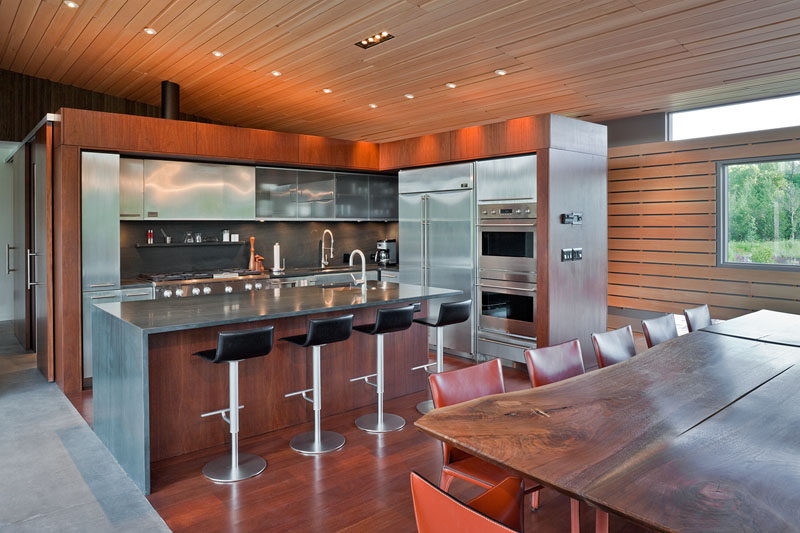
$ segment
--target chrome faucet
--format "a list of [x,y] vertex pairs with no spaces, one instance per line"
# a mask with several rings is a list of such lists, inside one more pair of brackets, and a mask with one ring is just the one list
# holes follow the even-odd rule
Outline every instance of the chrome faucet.
[[355,285],[365,287],[366,285],[366,261],[364,253],[359,249],[354,249],[350,254],[349,265],[352,267],[354,264],[354,256],[359,255],[361,259],[361,278],[357,280],[352,273],[350,274],[352,278]]
[[[326,228],[323,232],[322,238],[321,255],[321,261],[320,265],[322,269],[329,265],[329,260],[333,258],[333,251],[334,239],[333,234],[331,230]],[[330,255],[326,258],[325,249],[325,237],[326,233],[330,235],[330,244],[329,251]]]

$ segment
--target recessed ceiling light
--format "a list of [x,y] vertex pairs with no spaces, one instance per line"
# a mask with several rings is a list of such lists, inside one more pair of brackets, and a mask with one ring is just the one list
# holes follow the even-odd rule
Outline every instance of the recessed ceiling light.
[[370,108],[374,109],[378,107],[378,105],[373,103],[370,103],[369,106]]
[[277,77],[282,75],[282,73],[280,71],[274,70],[270,73],[274,76]]
[[225,54],[223,52],[216,50],[212,52],[212,56],[213,55],[216,57],[221,57]]
[[386,31],[383,31],[367,37],[354,44],[360,47],[366,49],[391,39],[395,37]]
[[444,85],[448,88],[456,88],[457,86],[456,84],[452,82],[449,82]]
[[153,35],[157,34],[157,30],[156,30],[153,28],[148,27],[143,29],[144,32],[149,35]]
[[507,71],[503,69],[498,69],[493,72],[497,75],[502,76],[503,76],[507,74]]
[[79,4],[71,0],[65,0],[64,3],[67,7],[72,8],[78,8],[79,6]]
[[332,93],[333,92],[332,89],[328,88],[324,88],[322,91],[323,93],[328,94]]
[[408,93],[403,96],[408,99],[413,99],[414,97],[414,95],[410,93]]

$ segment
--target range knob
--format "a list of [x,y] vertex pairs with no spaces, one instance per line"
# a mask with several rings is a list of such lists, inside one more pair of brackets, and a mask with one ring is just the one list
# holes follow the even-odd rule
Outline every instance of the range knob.
[[192,288],[192,295],[196,296],[200,294],[201,293],[201,289],[199,287],[196,287]]
[[530,208],[526,208],[525,211],[526,214],[530,214],[531,213],[531,209]]
[[230,286],[225,286],[224,290],[226,294],[227,293],[231,293],[233,292],[233,288]]
[[255,284],[255,289],[257,290],[261,290],[263,287],[262,283],[258,282],[256,283]]
[[521,209],[516,209],[516,213],[519,214],[521,214],[522,210],[521,212]]
[[207,286],[203,288],[203,294],[206,295],[211,294],[212,290],[210,287]]
[[181,297],[184,296],[184,290],[181,288],[179,288],[175,290],[175,296]]
[[250,283],[246,283],[244,286],[245,291],[249,291],[253,290],[253,285]]
[[172,290],[166,289],[162,292],[163,297],[168,298],[172,297],[173,293]]
[[496,214],[497,212],[496,210],[492,210],[491,212],[492,214]]
[[488,212],[487,210],[482,210],[482,214],[486,215]]

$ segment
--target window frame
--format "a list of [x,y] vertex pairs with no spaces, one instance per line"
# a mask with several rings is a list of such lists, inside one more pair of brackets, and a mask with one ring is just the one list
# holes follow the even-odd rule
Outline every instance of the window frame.
[[785,154],[781,155],[767,156],[721,160],[716,161],[716,197],[717,207],[716,221],[717,225],[716,238],[717,267],[756,270],[800,272],[800,265],[787,265],[771,263],[749,263],[731,262],[727,260],[728,252],[728,180],[727,167],[731,165],[779,161],[796,160],[800,159],[800,154]]

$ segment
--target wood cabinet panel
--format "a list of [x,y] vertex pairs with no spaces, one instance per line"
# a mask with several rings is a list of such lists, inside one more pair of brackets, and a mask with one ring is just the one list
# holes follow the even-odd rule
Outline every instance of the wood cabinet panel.
[[98,148],[122,151],[154,153],[197,154],[196,143],[196,123],[183,121],[71,109],[64,108],[60,112],[62,116],[62,143],[87,148]]
[[197,154],[202,156],[231,158],[240,160],[244,159],[264,163],[299,163],[299,135],[273,131],[204,124],[197,123],[196,127],[197,131],[197,143],[196,148]]
[[526,117],[485,125],[459,129],[451,132],[452,152],[451,156],[453,160],[465,160],[485,158],[495,156],[532,152],[549,146],[548,138],[550,129],[548,115]]
[[451,132],[445,132],[380,144],[380,166],[381,170],[406,168],[448,162],[452,160],[451,149]]
[[299,164],[349,169],[378,170],[379,160],[379,149],[378,144],[360,141],[353,141],[309,135],[298,135],[299,141]]

